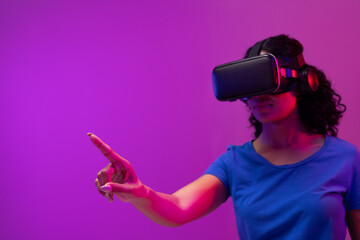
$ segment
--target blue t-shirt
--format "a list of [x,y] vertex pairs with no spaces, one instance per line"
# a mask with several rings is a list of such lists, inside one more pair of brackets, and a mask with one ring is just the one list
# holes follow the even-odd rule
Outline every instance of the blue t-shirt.
[[232,196],[240,240],[251,239],[288,239],[295,240],[322,239],[326,240],[331,239],[345,239],[346,231],[345,212],[351,210],[360,209],[360,155],[356,147],[349,143],[336,137],[326,136],[324,145],[319,151],[304,160],[294,164],[276,166],[272,164],[256,152],[251,141],[239,147],[230,145],[227,152],[214,161],[204,174],[213,174],[223,182],[228,192],[228,196]]

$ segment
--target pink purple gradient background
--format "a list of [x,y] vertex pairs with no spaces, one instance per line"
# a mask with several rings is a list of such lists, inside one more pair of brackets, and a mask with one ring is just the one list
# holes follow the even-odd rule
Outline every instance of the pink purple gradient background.
[[142,181],[156,190],[171,193],[200,176],[214,159],[226,150],[228,144],[241,144],[250,139],[252,131],[248,128],[248,113],[241,103],[221,103],[214,99],[211,82],[211,71],[215,65],[242,58],[246,49],[257,41],[272,35],[287,33],[301,41],[305,48],[304,54],[307,61],[323,69],[333,83],[333,87],[342,95],[348,110],[341,123],[339,136],[360,147],[359,124],[360,81],[358,76],[360,49],[360,2],[356,0],[334,1],[325,0],[317,1],[257,1],[214,0],[152,1],[141,0],[127,1],[35,1],[1,0],[0,5],[0,182],[0,240],[38,239],[238,239],[231,200],[208,216],[179,228],[168,228],[154,224],[130,205],[116,200],[112,205],[98,194],[94,184],[96,173],[109,163],[90,142],[86,133],[91,130],[132,163]]

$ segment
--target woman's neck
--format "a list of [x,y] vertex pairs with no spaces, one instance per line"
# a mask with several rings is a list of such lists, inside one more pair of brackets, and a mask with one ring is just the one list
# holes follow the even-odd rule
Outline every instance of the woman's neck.
[[295,111],[286,118],[276,122],[267,123],[263,123],[263,127],[262,132],[258,138],[254,142],[256,145],[268,148],[274,148],[278,149],[292,147],[301,147],[305,145],[321,144],[323,141],[323,137],[322,135],[310,133],[305,127],[301,121],[298,115],[297,111]]

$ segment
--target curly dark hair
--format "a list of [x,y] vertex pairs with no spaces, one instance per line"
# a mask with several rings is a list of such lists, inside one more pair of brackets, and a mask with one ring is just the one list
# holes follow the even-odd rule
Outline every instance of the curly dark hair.
[[[307,64],[303,67],[311,67],[315,69],[317,73],[319,82],[318,90],[314,92],[308,90],[308,87],[304,81],[299,81],[294,90],[297,101],[299,115],[301,120],[309,132],[317,134],[326,135],[337,136],[338,131],[337,126],[347,107],[341,102],[341,96],[336,93],[331,87],[331,83],[326,77],[323,71],[320,70],[313,66]],[[274,54],[276,56],[282,56],[292,58],[302,53],[303,51],[303,47],[300,42],[283,34],[282,35],[274,36],[264,40],[261,50]],[[262,131],[262,123],[259,122],[252,113],[249,119],[251,126],[255,128],[254,137],[258,138]],[[251,48],[249,48],[245,56],[248,57]]]

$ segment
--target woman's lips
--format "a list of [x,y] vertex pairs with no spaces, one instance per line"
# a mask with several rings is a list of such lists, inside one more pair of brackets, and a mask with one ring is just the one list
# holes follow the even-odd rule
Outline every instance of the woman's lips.
[[260,109],[270,107],[273,105],[270,103],[258,103],[253,105],[253,109]]

